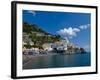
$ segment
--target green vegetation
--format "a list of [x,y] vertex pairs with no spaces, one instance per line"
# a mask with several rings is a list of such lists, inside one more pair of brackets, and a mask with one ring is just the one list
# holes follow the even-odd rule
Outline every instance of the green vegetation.
[[37,24],[29,24],[25,22],[23,24],[23,32],[28,33],[36,32],[40,32],[45,34],[49,34],[43,30],[36,25]]
[[[29,48],[33,47],[42,48],[42,44],[47,43],[53,43],[59,41],[60,41],[61,38],[60,35],[52,35],[49,33],[48,33],[37,26],[38,25],[32,24],[32,25],[27,23],[23,23],[23,33],[24,33],[29,36],[29,40],[30,38],[33,43],[34,41],[34,45],[31,46],[29,43],[31,41],[28,42],[27,40],[28,44],[26,45],[24,45],[24,47]],[[25,38],[22,40],[25,41]],[[24,34],[23,35],[24,37]]]

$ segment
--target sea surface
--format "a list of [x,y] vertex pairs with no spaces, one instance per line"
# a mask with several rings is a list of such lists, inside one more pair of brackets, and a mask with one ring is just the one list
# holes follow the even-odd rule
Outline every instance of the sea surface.
[[23,64],[23,69],[36,69],[49,68],[53,68],[68,67],[75,67],[90,66],[91,64],[91,57],[90,53],[82,53],[84,54],[79,53],[81,54],[77,54],[63,55],[59,54],[55,55],[49,55],[37,56],[33,56],[27,63]]

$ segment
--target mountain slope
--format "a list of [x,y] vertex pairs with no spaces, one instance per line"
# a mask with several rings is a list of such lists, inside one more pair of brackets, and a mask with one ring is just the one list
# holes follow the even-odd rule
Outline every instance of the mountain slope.
[[24,22],[23,25],[23,32],[27,33],[36,32],[44,33],[44,34],[48,35],[50,34],[46,32],[40,28],[38,28],[40,27],[35,24],[29,24]]
[[43,44],[44,43],[52,43],[58,41],[60,41],[60,36],[58,35],[53,35],[45,31],[37,26],[38,25],[33,24],[23,23],[23,34],[24,32],[23,37],[23,41],[27,43],[30,43],[30,41],[34,42],[35,45],[39,45],[39,46]]

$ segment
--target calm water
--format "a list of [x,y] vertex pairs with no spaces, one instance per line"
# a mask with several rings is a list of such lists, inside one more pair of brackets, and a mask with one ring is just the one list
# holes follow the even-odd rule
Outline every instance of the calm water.
[[90,66],[91,65],[90,61],[91,63],[90,58],[90,53],[86,53],[82,54],[78,54],[66,55],[53,55],[39,56],[34,56],[30,61],[25,64],[24,63],[23,69],[35,69],[38,68],[36,69],[45,68],[50,68],[65,67],[75,67],[86,66]]

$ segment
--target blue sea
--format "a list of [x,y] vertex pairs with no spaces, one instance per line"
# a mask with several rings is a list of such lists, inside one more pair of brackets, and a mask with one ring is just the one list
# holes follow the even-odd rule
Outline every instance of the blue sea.
[[24,65],[23,64],[23,69],[34,69],[49,68],[54,68],[69,67],[75,67],[90,66],[91,64],[91,55],[89,52],[87,53],[80,54],[82,53],[78,54],[76,54],[64,55],[58,54],[60,55],[53,55],[39,56],[35,56],[28,62]]

